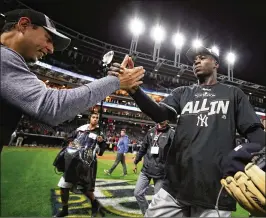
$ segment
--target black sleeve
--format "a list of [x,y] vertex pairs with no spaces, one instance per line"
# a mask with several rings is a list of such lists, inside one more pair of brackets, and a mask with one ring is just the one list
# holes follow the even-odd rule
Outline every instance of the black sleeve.
[[253,128],[249,130],[246,134],[246,138],[250,141],[248,142],[257,143],[263,146],[266,146],[266,132],[264,132],[262,128],[258,127],[257,128]]
[[177,110],[175,109],[179,108],[179,106],[178,97],[175,97],[176,93],[174,92],[172,93],[161,102],[159,104],[154,101],[139,88],[138,88],[136,92],[134,94],[130,94],[135,101],[141,110],[141,111],[147,115],[154,121],[157,123],[161,122],[166,120],[175,121],[177,116]]
[[142,146],[141,146],[135,159],[134,164],[138,164],[139,160],[140,162],[143,157],[147,152],[149,145],[149,136],[151,132],[152,131],[148,131],[148,132],[145,136],[143,140]]
[[170,134],[171,143],[173,143],[174,138],[175,134],[175,130],[171,129]]
[[103,132],[101,131],[99,131],[99,135],[102,136],[103,140],[106,141],[106,138]]
[[102,131],[100,131],[100,136],[102,136],[103,140],[102,142],[98,142],[99,147],[100,149],[98,153],[99,156],[102,156],[104,153],[107,147],[106,139]]
[[107,145],[106,141],[101,141],[103,142],[98,143],[100,149],[98,153],[99,156],[102,156],[104,153],[106,149]]
[[169,151],[171,147],[171,146],[173,143],[175,131],[170,127],[168,131],[168,139],[166,147],[165,145],[164,147],[161,153],[160,151],[159,154],[160,160],[164,162],[164,163],[167,162],[168,162]]
[[174,89],[164,100],[159,103],[160,105],[164,105],[166,107],[171,111],[175,113],[176,115],[180,114],[180,100],[181,94],[183,91],[183,87],[179,87],[179,88]]
[[260,121],[254,110],[247,97],[241,89],[237,88],[236,91],[236,100],[237,105],[236,117],[236,122],[238,133],[244,136],[245,136],[249,129],[252,128],[259,127],[263,128],[263,126]]

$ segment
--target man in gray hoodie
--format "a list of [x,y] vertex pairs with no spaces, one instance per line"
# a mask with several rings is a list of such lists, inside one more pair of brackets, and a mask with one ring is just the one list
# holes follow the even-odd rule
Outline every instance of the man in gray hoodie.
[[[11,135],[14,131],[23,113],[34,117],[41,121],[51,125],[56,125],[74,117],[76,115],[85,111],[118,89],[128,89],[134,86],[139,85],[143,82],[139,80],[144,76],[144,71],[142,67],[131,69],[126,72],[119,75],[113,71],[109,76],[103,78],[76,88],[67,90],[47,89],[44,83],[39,80],[36,75],[31,72],[27,65],[30,62],[35,62],[48,54],[52,54],[54,50],[61,51],[67,48],[71,41],[71,39],[60,33],[56,29],[53,21],[44,14],[30,9],[20,9],[8,12],[1,18],[4,24],[1,28],[0,65],[1,78],[0,95],[1,108],[0,119],[0,153],[4,144],[7,145]],[[124,62],[129,58],[126,55]]]

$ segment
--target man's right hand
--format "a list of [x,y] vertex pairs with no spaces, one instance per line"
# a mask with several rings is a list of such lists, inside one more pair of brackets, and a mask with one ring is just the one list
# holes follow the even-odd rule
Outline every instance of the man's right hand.
[[120,81],[120,88],[126,90],[128,90],[132,88],[133,87],[141,85],[143,82],[144,81],[140,81],[144,76],[145,69],[144,71],[143,67],[136,67],[132,69],[126,69],[126,68],[121,72],[119,73],[118,77]]
[[[121,64],[118,63],[114,63],[110,68],[111,71],[108,72],[109,75],[113,75],[118,77],[120,81],[120,88],[128,91],[132,91],[137,87],[143,83],[143,82],[139,80],[141,79],[145,76],[144,75],[145,70],[142,68],[144,67],[134,67],[134,64],[131,58],[127,55],[126,56]],[[128,65],[130,69],[127,69],[126,66]]]

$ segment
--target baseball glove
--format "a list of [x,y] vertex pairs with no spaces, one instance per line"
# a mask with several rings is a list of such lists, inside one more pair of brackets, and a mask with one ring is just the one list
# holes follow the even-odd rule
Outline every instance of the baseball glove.
[[234,199],[245,209],[250,212],[251,216],[258,216],[262,217],[266,216],[266,204],[265,199],[266,191],[265,184],[266,186],[265,180],[266,176],[265,169],[265,147],[253,157],[252,162],[247,164],[244,169],[245,172],[239,171],[233,176],[228,176],[224,179],[221,180],[221,184]]

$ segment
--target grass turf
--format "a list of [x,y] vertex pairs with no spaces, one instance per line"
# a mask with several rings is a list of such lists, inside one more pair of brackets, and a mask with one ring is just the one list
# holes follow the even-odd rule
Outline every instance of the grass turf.
[[[60,175],[55,174],[52,164],[59,150],[58,149],[36,148],[9,148],[5,147],[2,153],[1,158],[1,217],[51,217],[52,213],[51,191],[56,188]],[[110,179],[125,179],[130,180],[129,184],[135,184],[138,176],[132,172],[133,165],[131,160],[127,161],[128,174],[126,177],[122,177],[122,167],[120,163],[111,176],[105,175],[103,172],[104,169],[109,169],[113,163],[115,158],[115,154],[113,154],[113,160],[107,160],[99,158],[97,178]],[[248,213],[240,207],[238,207],[237,211],[233,213],[233,217],[248,217]],[[139,163],[139,169],[141,167]]]

